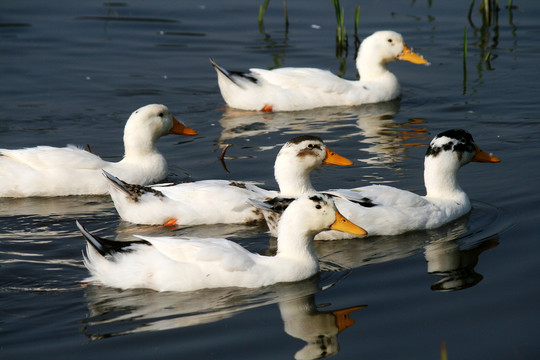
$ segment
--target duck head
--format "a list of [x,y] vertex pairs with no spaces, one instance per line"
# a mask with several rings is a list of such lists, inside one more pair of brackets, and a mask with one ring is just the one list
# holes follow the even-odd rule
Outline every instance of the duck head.
[[295,197],[308,192],[315,192],[310,180],[310,175],[313,170],[327,164],[345,166],[353,165],[352,161],[330,150],[319,137],[310,135],[303,135],[289,140],[282,148],[277,156],[274,167],[274,173],[282,195]]
[[461,129],[452,129],[438,134],[431,142],[428,148],[425,156],[424,171],[424,180],[428,196],[439,197],[446,197],[450,194],[463,192],[457,181],[457,173],[461,167],[472,161],[477,162],[485,162],[496,163],[501,161],[499,158],[480,149],[474,141],[472,136],[468,131]]
[[363,40],[359,48],[357,56],[357,65],[361,78],[370,78],[370,72],[377,73],[384,70],[386,64],[398,60],[408,61],[417,64],[429,64],[429,62],[420,55],[412,51],[404,42],[402,35],[393,31],[388,30],[384,31],[378,31]]
[[126,154],[128,151],[143,152],[153,148],[155,141],[159,138],[165,135],[170,134],[186,135],[188,136],[197,135],[197,132],[176,119],[165,105],[157,104],[150,104],[135,110],[131,115],[126,123],[124,130],[124,143],[126,147]]
[[318,233],[324,230],[336,230],[362,236],[368,234],[365,230],[359,226],[354,224],[340,214],[330,196],[324,194],[316,193],[314,194],[306,194],[299,197],[288,206],[281,218],[278,227],[278,239],[282,232],[289,232],[289,231],[306,234],[313,237]]

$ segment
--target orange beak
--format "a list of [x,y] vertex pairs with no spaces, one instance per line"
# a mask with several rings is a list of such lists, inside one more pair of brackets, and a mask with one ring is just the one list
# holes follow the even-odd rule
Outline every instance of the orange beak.
[[330,227],[331,230],[335,230],[344,232],[349,233],[355,235],[367,235],[367,232],[362,228],[356,225],[347,219],[336,210],[336,219],[334,223]]
[[185,125],[181,123],[175,118],[173,116],[173,126],[169,133],[171,134],[182,135],[191,136],[196,135],[199,133],[193,129],[188,127]]
[[398,60],[402,60],[411,62],[415,64],[428,64],[428,61],[425,59],[420,55],[414,52],[408,47],[405,44],[404,47],[402,54],[397,57]]
[[368,305],[363,305],[361,306],[356,306],[339,310],[332,311],[332,314],[336,317],[335,322],[338,329],[338,333],[339,333],[344,330],[351,326],[355,324],[354,319],[350,318],[350,313],[354,312],[355,311],[366,307]]
[[501,162],[501,159],[491,154],[486,152],[481,149],[476,145],[475,144],[476,150],[476,154],[471,161],[476,162],[485,162],[496,163]]
[[326,148],[326,156],[324,160],[323,159],[323,164],[328,165],[332,165],[349,166],[353,164],[354,163],[350,160],[336,153],[331,151],[327,146]]

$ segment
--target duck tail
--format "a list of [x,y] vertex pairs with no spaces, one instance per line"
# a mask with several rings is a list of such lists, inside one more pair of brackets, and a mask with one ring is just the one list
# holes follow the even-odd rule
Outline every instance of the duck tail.
[[114,241],[92,235],[77,219],[76,224],[80,232],[87,242],[89,244],[102,256],[112,255],[119,252],[128,252],[132,250],[130,247],[135,244],[150,245],[150,243],[144,240],[124,241]]
[[210,61],[215,70],[221,73],[233,82],[234,82],[229,71],[224,68],[220,66],[215,62],[213,58],[210,58]]
[[107,250],[106,246],[104,244],[106,243],[105,239],[97,237],[93,235],[77,220],[76,219],[76,224],[83,237],[84,237],[88,244],[89,244],[103,256],[105,256],[111,253],[111,252]]
[[123,192],[128,196],[133,197],[133,192],[132,192],[128,183],[118,178],[113,175],[102,169],[102,172],[106,179],[117,189]]
[[[151,193],[158,197],[163,197],[163,194],[158,190],[151,188],[153,187],[131,184],[130,184],[118,178],[113,175],[102,169],[103,174],[110,183],[118,190],[123,193],[129,198],[135,202],[139,201],[140,196],[146,193]],[[162,184],[165,186],[170,184]]]
[[257,78],[248,73],[243,72],[231,71],[228,70],[218,65],[214,60],[215,59],[210,58],[210,63],[211,61],[212,65],[216,71],[222,74],[230,80],[230,81],[239,86],[242,87],[242,86],[239,82],[240,79],[244,79],[249,81],[255,84],[259,83],[258,82]]

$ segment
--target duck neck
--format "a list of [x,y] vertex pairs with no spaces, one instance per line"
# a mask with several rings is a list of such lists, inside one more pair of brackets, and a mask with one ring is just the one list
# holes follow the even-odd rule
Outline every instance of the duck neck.
[[313,247],[313,241],[316,234],[315,232],[310,232],[305,230],[301,231],[302,227],[300,223],[303,219],[302,218],[288,219],[284,219],[282,217],[278,226],[277,255],[278,257],[291,259],[297,262],[306,264],[306,266],[312,267],[318,269],[318,260]]
[[370,56],[367,54],[360,52],[357,58],[356,63],[358,72],[361,80],[364,81],[370,81],[378,78],[384,75],[389,73],[387,67],[387,63],[380,59]]
[[310,174],[313,169],[311,168],[307,169],[300,166],[291,161],[289,161],[285,158],[277,157],[274,170],[275,178],[278,184],[281,195],[284,196],[296,197],[308,193],[314,193],[315,191],[310,179]]
[[132,131],[126,126],[124,137],[124,144],[125,152],[124,159],[137,158],[155,154],[158,152],[155,143],[158,138],[150,137],[148,133]]
[[445,155],[440,153],[437,157],[430,156],[426,156],[424,167],[424,181],[426,189],[426,197],[442,199],[455,200],[460,202],[468,200],[466,193],[462,189],[458,182],[457,174],[461,165],[455,161],[445,161],[439,158]]

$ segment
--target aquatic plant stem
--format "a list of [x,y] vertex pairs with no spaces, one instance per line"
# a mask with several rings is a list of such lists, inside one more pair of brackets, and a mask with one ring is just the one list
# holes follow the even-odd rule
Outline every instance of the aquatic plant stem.
[[465,26],[464,29],[463,51],[463,94],[466,94],[467,78],[467,26]]

